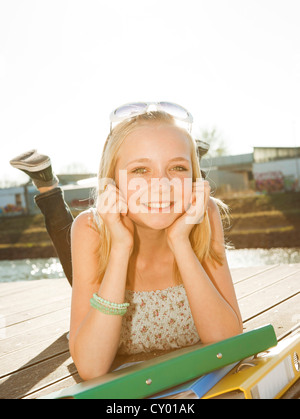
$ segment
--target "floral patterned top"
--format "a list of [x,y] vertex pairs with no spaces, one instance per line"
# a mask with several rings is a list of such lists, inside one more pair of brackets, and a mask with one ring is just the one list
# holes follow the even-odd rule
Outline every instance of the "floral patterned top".
[[134,354],[142,352],[148,352],[156,350],[166,350],[175,349],[195,344],[200,341],[192,316],[184,286],[180,285],[162,290],[154,291],[144,291],[138,292],[126,290],[125,300],[130,303],[127,312],[123,317],[121,335],[118,354]]

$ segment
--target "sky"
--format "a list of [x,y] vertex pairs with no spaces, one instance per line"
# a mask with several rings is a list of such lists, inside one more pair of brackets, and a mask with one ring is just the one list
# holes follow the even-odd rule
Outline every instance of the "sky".
[[186,107],[194,117],[194,132],[197,137],[202,130],[215,128],[227,145],[228,154],[252,153],[254,146],[296,147],[300,145],[300,0],[46,0],[0,0],[0,185],[2,180],[26,181],[27,176],[9,165],[9,160],[24,151],[35,148],[41,153],[49,155],[56,173],[62,173],[74,163],[92,172],[97,171],[103,145],[109,131],[109,113],[118,106],[133,101],[172,101]]

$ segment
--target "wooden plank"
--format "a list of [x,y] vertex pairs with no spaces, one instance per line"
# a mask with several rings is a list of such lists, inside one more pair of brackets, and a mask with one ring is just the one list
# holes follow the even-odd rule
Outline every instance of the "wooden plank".
[[8,298],[6,297],[0,298],[0,313],[7,315],[9,314],[16,313],[36,307],[43,305],[46,301],[50,298],[62,295],[71,295],[71,287],[64,282],[57,280],[54,282],[52,281],[35,288],[31,289],[25,289],[17,293],[12,293]]
[[18,323],[22,323],[38,317],[46,315],[62,309],[69,308],[71,303],[70,297],[66,298],[63,294],[59,296],[48,300],[43,304],[33,308],[15,313],[5,316],[5,323],[6,327],[14,325]]
[[44,287],[45,283],[53,280],[42,279],[40,280],[28,280],[24,281],[8,282],[2,282],[0,283],[1,291],[0,302],[2,297],[8,297],[13,294],[24,291],[24,290],[28,290],[41,287],[40,288]]
[[282,265],[279,267],[277,267],[275,271],[273,270],[267,271],[262,274],[259,274],[240,282],[235,285],[235,289],[238,300],[242,298],[250,295],[256,292],[261,289],[263,289],[281,280],[290,276],[295,273],[300,274],[300,267],[291,267],[288,265]]
[[231,274],[234,285],[235,284],[244,280],[271,270],[275,270],[279,265],[270,265],[268,266],[265,265],[261,266],[256,266],[244,268],[234,268],[230,269]]
[[[0,283],[1,294],[0,295],[0,307],[5,303],[13,302],[15,297],[18,301],[22,301],[22,297],[26,298],[22,293],[30,294],[30,292],[37,292],[37,294],[40,289],[40,295],[45,295],[45,291],[49,290],[54,288],[63,292],[71,293],[71,288],[68,282],[65,278],[60,278],[56,279],[34,280],[8,283]],[[8,308],[11,304],[7,304]]]
[[43,361],[58,354],[61,354],[69,351],[69,342],[66,336],[66,333],[65,333],[57,337],[57,334],[43,341],[35,342],[30,346],[22,347],[18,350],[11,351],[5,354],[0,357],[0,379],[15,372],[18,370],[24,369]]
[[272,324],[274,328],[276,334],[278,338],[285,333],[293,328],[299,322],[300,312],[300,292],[298,294],[277,305],[244,323],[244,330],[248,331],[267,324]]
[[65,313],[65,317],[61,319],[56,318],[56,320],[49,324],[49,319],[45,318],[45,324],[41,327],[35,327],[31,330],[29,329],[24,333],[16,334],[1,341],[1,350],[2,356],[21,349],[24,350],[28,347],[39,342],[42,342],[51,338],[56,338],[66,333],[68,333],[70,324],[69,317],[69,313]]
[[295,273],[291,275],[255,292],[250,295],[243,297],[239,299],[239,305],[241,312],[243,321],[247,321],[256,316],[290,298],[298,293],[299,293],[299,273]]
[[49,386],[49,385],[68,377],[72,374],[77,373],[76,368],[68,352],[67,352],[38,363],[28,368],[25,368],[12,374],[4,379],[0,379],[0,398],[15,399],[23,398],[25,396],[33,392]]
[[60,285],[65,286],[63,287],[72,289],[65,278],[57,278],[55,279],[45,279],[35,280],[21,281],[2,283],[0,282],[1,293],[0,298],[0,302],[2,298],[7,299],[11,296],[15,295],[19,295],[21,292],[25,292],[32,291],[36,289],[46,289],[47,287],[51,288],[52,286],[56,287]]
[[46,396],[54,392],[56,392],[72,386],[78,383],[83,382],[77,372],[76,374],[70,375],[70,377],[64,378],[63,379],[53,383],[46,387],[36,391],[32,392],[28,395],[22,398],[25,399],[32,399],[41,398]]
[[17,323],[10,326],[6,328],[6,338],[15,337],[22,335],[26,335],[30,332],[34,331],[36,329],[45,328],[52,324],[62,320],[69,319],[70,317],[70,307],[64,307],[55,311],[33,318],[26,321]]

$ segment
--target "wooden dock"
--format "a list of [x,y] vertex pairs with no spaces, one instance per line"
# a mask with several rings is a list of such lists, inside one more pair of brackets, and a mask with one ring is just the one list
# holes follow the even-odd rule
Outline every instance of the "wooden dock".
[[[81,381],[69,353],[67,335],[69,329],[71,289],[66,279],[56,279],[25,282],[4,283],[0,284],[0,399],[36,398],[75,384]],[[245,332],[269,323],[273,325],[279,340],[283,338],[300,324],[300,263],[291,265],[277,265],[232,269],[232,274],[243,318]],[[300,398],[300,384],[298,380],[292,391],[287,393],[285,398]]]

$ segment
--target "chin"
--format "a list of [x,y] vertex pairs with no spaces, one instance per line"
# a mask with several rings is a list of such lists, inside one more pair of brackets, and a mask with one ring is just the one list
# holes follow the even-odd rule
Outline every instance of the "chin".
[[174,222],[180,215],[180,214],[145,214],[131,214],[129,211],[128,215],[131,220],[136,224],[143,227],[147,227],[156,230],[162,230],[167,228],[171,226]]

